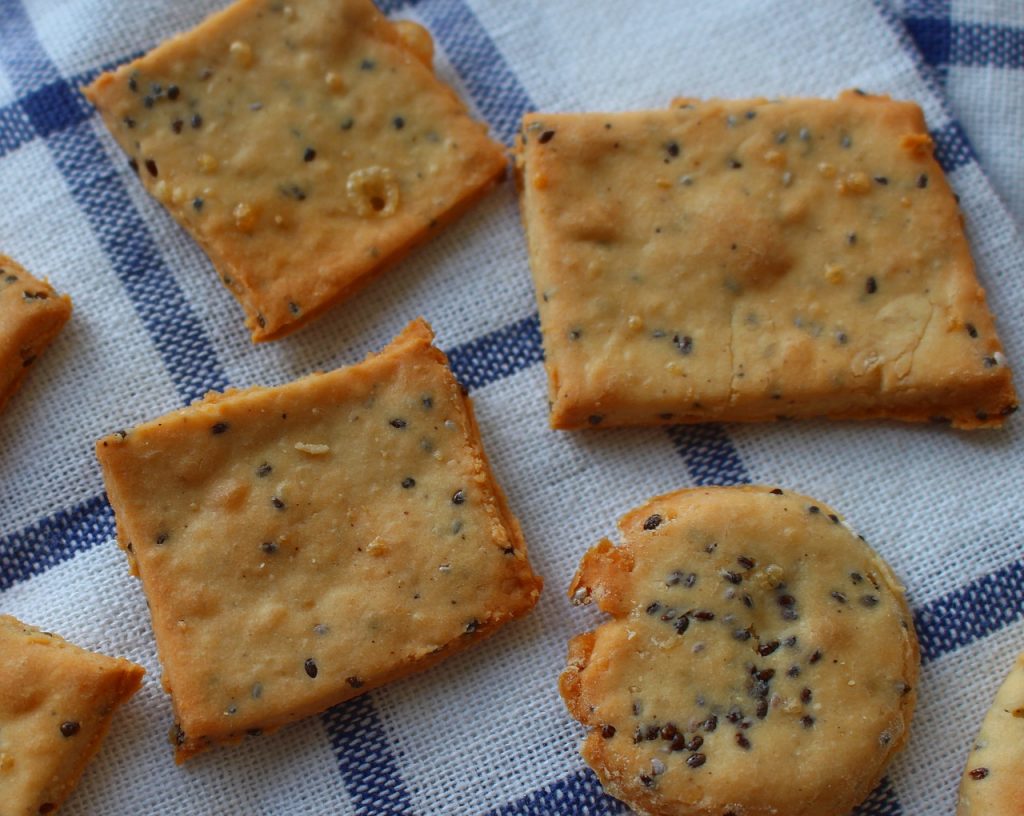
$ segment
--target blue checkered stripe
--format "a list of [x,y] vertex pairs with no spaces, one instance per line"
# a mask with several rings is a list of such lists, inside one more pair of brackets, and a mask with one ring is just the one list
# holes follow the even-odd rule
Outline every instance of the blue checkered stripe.
[[[209,337],[161,258],[152,235],[87,121],[92,113],[76,89],[109,65],[79,76],[63,77],[45,53],[19,0],[0,0],[0,61],[17,94],[16,102],[0,107],[0,157],[32,141],[42,140],[66,183],[75,204],[86,217],[184,403],[228,384]],[[479,109],[500,137],[509,141],[522,114],[533,107],[528,95],[464,0],[390,0],[381,4],[388,13],[413,5],[446,50]],[[405,814],[413,812],[412,798],[371,693],[336,707],[322,715],[341,776],[357,814]],[[1024,32],[1010,27],[951,23],[948,1],[908,0],[902,8],[906,25],[883,0],[875,0],[878,11],[894,29],[928,83],[939,88],[943,70],[951,63],[1023,67]],[[1024,562],[1010,562],[994,572],[915,609],[915,621],[926,663],[995,633],[1024,616]],[[104,497],[100,495],[0,537],[0,592],[115,536],[113,517]],[[542,361],[539,321],[536,314],[447,350],[455,374],[471,389],[480,389]],[[749,483],[752,477],[724,427],[712,426],[677,426],[666,430],[666,443],[676,449],[696,485]],[[622,805],[604,794],[593,772],[582,769],[495,810],[493,814],[590,814],[622,813]],[[976,160],[961,128],[952,120],[933,132],[939,159],[947,173]],[[904,812],[890,780],[884,780],[857,812],[866,816],[894,816]]]

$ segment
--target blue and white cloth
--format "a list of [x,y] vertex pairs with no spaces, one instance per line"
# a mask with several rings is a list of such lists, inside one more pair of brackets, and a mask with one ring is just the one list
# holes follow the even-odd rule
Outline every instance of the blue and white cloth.
[[[773,482],[834,503],[888,559],[908,586],[923,651],[920,702],[909,745],[859,814],[933,816],[952,813],[966,752],[993,694],[1024,642],[1024,416],[1013,417],[1002,432],[968,434],[937,427],[845,422],[558,433],[548,430],[538,323],[513,187],[507,182],[453,226],[347,303],[298,334],[272,345],[251,346],[238,308],[200,250],[145,193],[77,88],[98,73],[201,21],[221,0],[0,0],[0,249],[74,297],[75,317],[0,418],[0,609],[92,648],[137,659],[150,673],[140,694],[118,714],[106,744],[66,806],[67,814],[619,814],[577,754],[581,729],[566,713],[555,688],[569,636],[599,622],[595,609],[572,609],[563,595],[583,551],[613,530],[616,517],[650,495],[694,484]],[[98,436],[176,408],[213,388],[275,383],[358,360],[420,313],[431,321],[459,376],[473,391],[487,448],[548,586],[536,611],[471,652],[269,736],[174,766],[166,735],[171,722],[143,595],[120,553],[91,445]],[[963,209],[974,253],[1011,362],[1024,386],[1024,246],[1016,224],[1024,222],[1024,8],[1018,0],[735,0],[729,2],[521,0],[389,0],[386,11],[422,21],[436,36],[438,69],[508,143],[524,110],[616,110],[665,105],[673,96],[829,95],[853,86],[920,101]]]

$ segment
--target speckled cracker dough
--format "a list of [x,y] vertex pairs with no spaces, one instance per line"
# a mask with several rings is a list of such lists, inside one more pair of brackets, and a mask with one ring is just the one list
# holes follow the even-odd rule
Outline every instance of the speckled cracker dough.
[[107,732],[115,709],[129,699],[139,688],[145,670],[131,662],[87,651],[71,644],[56,635],[28,626],[9,616],[0,616],[0,812],[5,816],[33,816],[55,812],[70,793]]
[[621,518],[622,545],[602,541],[584,556],[569,593],[575,604],[594,602],[613,619],[573,639],[559,688],[572,715],[590,729],[580,750],[607,790],[642,814],[657,816],[844,816],[876,786],[892,756],[905,744],[914,704],[920,654],[902,587],[882,559],[829,507],[805,496],[763,486],[687,489],[653,499]]
[[99,441],[97,451],[116,518],[118,536],[148,597],[164,677],[179,723],[174,735],[179,761],[214,743],[229,742],[291,722],[429,665],[473,643],[534,606],[543,582],[531,571],[522,535],[489,468],[470,404],[423,321],[415,321],[381,353],[352,367],[310,376],[283,386],[214,393],[186,408]]
[[369,0],[240,0],[187,33],[171,39],[143,57],[99,78],[85,90],[146,187],[205,249],[224,283],[241,302],[254,341],[275,339],[295,330],[453,219],[505,173],[505,150],[487,136],[486,127],[470,119],[463,103],[431,70],[433,46],[429,33],[414,23],[390,23]]
[[517,162],[523,216],[540,310],[554,428],[818,417],[948,421],[960,428],[998,425],[1018,406],[1009,369],[974,269],[957,203],[936,159],[918,105],[849,91],[834,99],[676,101],[669,110],[606,114],[530,114],[524,118]]
[[11,258],[0,254],[0,411],[20,385],[32,365],[56,337],[70,317],[72,310],[71,299],[66,295],[59,295],[50,284],[32,276]]
[[997,694],[984,720],[970,752],[960,786],[957,816],[1024,816],[1024,653],[1017,660]]

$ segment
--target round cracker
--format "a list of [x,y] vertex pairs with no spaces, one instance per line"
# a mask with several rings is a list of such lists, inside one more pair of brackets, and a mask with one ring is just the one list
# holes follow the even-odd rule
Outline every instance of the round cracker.
[[886,563],[827,506],[811,498],[764,486],[687,489],[655,498],[621,518],[622,546],[604,540],[586,554],[569,591],[575,603],[595,601],[613,620],[572,640],[559,687],[572,715],[591,728],[580,749],[608,792],[650,816],[843,816],[869,794],[906,740],[914,703],[920,653],[902,588]]

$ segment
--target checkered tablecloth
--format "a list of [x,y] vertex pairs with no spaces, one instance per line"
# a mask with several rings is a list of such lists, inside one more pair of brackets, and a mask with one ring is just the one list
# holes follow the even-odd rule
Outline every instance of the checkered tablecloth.
[[[66,806],[66,813],[578,814],[620,813],[577,756],[581,729],[565,713],[555,687],[569,636],[598,622],[595,609],[571,609],[563,593],[584,550],[613,530],[616,517],[650,495],[693,484],[773,482],[813,495],[838,507],[890,561],[908,587],[924,655],[919,703],[910,744],[859,814],[951,815],[965,753],[998,684],[1024,643],[1024,416],[1013,417],[1004,431],[973,434],[885,423],[804,423],[558,433],[548,430],[538,323],[513,187],[507,182],[452,227],[344,305],[298,334],[272,345],[251,346],[238,309],[199,249],[145,193],[77,88],[94,75],[201,21],[220,0],[0,0],[0,249],[74,297],[75,317],[0,418],[0,609],[92,648],[137,659],[151,672],[141,693],[118,714],[106,744]],[[536,611],[471,652],[263,738],[174,766],[166,736],[171,719],[142,593],[119,552],[92,445],[97,436],[164,413],[213,389],[280,382],[359,359],[421,313],[433,323],[458,375],[474,394],[485,443],[548,586]],[[921,102],[941,159],[961,199],[974,252],[1012,364],[1024,359],[1024,246],[1017,228],[1024,216],[1024,9],[1018,0],[787,0],[576,2],[572,0],[390,0],[385,11],[422,21],[436,36],[438,69],[507,143],[523,111],[659,108],[674,96],[830,95],[851,85]]]

